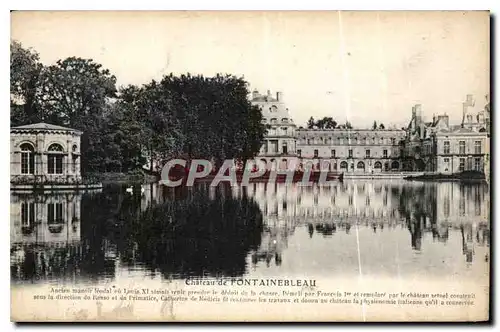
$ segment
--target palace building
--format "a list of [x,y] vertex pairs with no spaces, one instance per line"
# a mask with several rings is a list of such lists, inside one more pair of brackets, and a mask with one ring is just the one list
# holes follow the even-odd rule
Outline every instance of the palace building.
[[10,133],[11,142],[10,157],[11,183],[76,183],[81,181],[80,152],[80,142],[81,132],[73,129],[45,123],[37,123],[11,128]]
[[348,172],[360,174],[367,174],[398,171],[402,170],[401,159],[401,142],[405,139],[405,130],[385,129],[309,129],[297,128],[284,101],[282,92],[277,92],[275,97],[268,91],[266,95],[262,95],[257,91],[253,91],[251,100],[252,104],[259,106],[263,113],[264,121],[268,129],[265,141],[257,158],[261,165],[265,165],[269,169],[293,169],[297,167],[311,167],[315,169],[328,169],[332,171]]
[[309,167],[317,170],[322,169],[350,174],[371,174],[387,172],[432,172],[449,174],[473,170],[486,173],[489,169],[489,144],[490,108],[487,95],[487,105],[478,111],[470,110],[475,105],[472,95],[468,95],[463,104],[463,119],[460,125],[451,125],[447,114],[436,116],[430,121],[424,121],[422,114],[422,104],[413,105],[411,119],[406,129],[351,129],[341,128],[329,129],[305,128],[299,127],[294,123],[290,113],[284,102],[283,94],[278,91],[274,97],[268,90],[265,96],[254,90],[251,97],[251,102],[262,110],[263,120],[269,130],[256,161],[263,167],[282,170]]
[[485,172],[489,167],[489,111],[488,106],[476,112],[469,109],[475,105],[472,95],[468,95],[463,105],[463,118],[461,124],[453,125],[449,124],[449,116],[446,114],[435,117],[429,123],[423,120],[421,109],[421,105],[417,104],[413,107],[411,120],[407,128],[403,151],[403,169],[411,171],[423,171],[447,174],[457,173],[465,171],[474,171]]
[[257,91],[253,91],[251,100],[252,104],[257,106],[261,109],[263,116],[263,122],[267,127],[268,131],[258,157],[259,161],[263,164],[268,165],[272,168],[286,169],[293,166],[297,163],[296,142],[296,126],[293,121],[287,108],[283,101],[283,93],[277,92],[274,98],[268,90],[266,95],[262,95]]

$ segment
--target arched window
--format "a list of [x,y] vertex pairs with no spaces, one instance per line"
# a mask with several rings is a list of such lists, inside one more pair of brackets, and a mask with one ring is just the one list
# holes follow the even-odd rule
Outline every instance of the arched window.
[[394,169],[399,169],[399,162],[397,161],[393,161],[391,165],[391,168]]
[[25,143],[20,146],[21,150],[21,174],[34,174],[34,148],[31,144]]
[[63,157],[64,152],[62,146],[58,144],[51,144],[48,149],[48,161],[47,165],[48,169],[48,174],[62,174],[63,172]]
[[382,169],[382,163],[378,161],[376,163],[375,161],[374,168],[377,169]]
[[273,170],[277,170],[276,169],[277,164],[275,159],[274,158],[270,160],[271,165],[271,169]]
[[363,161],[362,163],[361,161],[357,163],[357,169],[365,169],[365,165]]
[[277,123],[277,119],[275,118],[271,118],[270,120],[271,124],[276,124]]
[[282,170],[287,170],[288,168],[288,163],[287,159],[282,159]]
[[340,169],[347,169],[348,167],[348,165],[346,161],[342,161],[340,164]]

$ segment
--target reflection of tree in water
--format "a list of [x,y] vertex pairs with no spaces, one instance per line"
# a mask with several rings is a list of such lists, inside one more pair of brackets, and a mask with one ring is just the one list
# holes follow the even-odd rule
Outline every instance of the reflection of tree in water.
[[148,208],[139,218],[130,220],[122,227],[123,235],[129,244],[135,243],[136,248],[135,259],[145,264],[152,270],[159,270],[165,275],[173,274],[180,277],[193,276],[239,276],[245,274],[246,264],[245,260],[250,250],[254,249],[260,244],[262,228],[262,216],[257,204],[245,194],[238,198],[233,197],[224,189],[218,187],[214,199],[210,199],[208,192],[204,190],[191,189],[184,193],[183,197],[178,197],[174,200],[168,200],[160,205]]

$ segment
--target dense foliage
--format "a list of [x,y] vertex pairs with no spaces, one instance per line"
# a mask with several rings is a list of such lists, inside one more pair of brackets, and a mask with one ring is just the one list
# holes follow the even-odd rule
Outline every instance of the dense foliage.
[[38,122],[43,122],[75,128],[84,132],[82,139],[83,172],[128,172],[142,168],[147,162],[159,166],[167,159],[177,157],[214,159],[218,164],[225,159],[246,159],[254,157],[259,150],[266,130],[261,123],[262,115],[259,109],[251,105],[248,99],[247,82],[235,76],[217,74],[214,78],[188,74],[177,76],[171,74],[163,77],[159,82],[155,81],[139,86],[116,87],[116,77],[93,60],[73,57],[57,61],[55,65],[45,66],[40,63],[38,54],[33,50],[24,48],[15,40],[11,45],[11,122],[13,126]]

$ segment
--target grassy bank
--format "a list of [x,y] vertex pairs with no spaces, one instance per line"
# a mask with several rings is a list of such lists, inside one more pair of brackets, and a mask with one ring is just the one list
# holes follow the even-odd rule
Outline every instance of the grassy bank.
[[87,173],[83,178],[95,180],[103,184],[112,183],[150,183],[157,182],[158,180],[157,176],[146,174],[141,171],[136,171],[134,172],[129,172],[125,173],[117,172],[93,173]]

